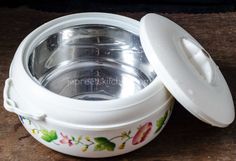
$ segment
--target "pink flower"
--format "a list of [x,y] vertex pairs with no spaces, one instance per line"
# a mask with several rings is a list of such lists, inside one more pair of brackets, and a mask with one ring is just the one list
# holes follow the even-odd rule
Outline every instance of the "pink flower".
[[59,134],[63,137],[62,138],[60,141],[61,144],[68,144],[70,146],[74,145],[73,144],[71,139],[69,139],[67,135],[63,135],[62,133]]
[[149,122],[145,124],[139,128],[139,129],[133,138],[132,143],[134,145],[138,144],[144,141],[147,137],[151,131],[152,127],[152,123],[150,122]]

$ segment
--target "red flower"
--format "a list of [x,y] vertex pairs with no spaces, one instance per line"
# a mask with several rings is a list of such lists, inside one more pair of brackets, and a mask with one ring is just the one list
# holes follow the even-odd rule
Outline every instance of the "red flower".
[[134,145],[138,144],[144,141],[147,137],[151,131],[152,127],[152,123],[150,122],[149,122],[145,124],[139,128],[139,129],[133,138],[132,143]]
[[72,140],[67,137],[69,136],[64,135],[61,133],[60,133],[62,137],[62,139],[60,141],[61,144],[69,144],[67,145],[72,146],[73,145]]

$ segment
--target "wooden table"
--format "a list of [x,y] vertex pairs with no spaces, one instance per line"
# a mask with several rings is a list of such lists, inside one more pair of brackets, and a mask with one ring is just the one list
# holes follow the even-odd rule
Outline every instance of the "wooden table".
[[[188,112],[178,103],[176,103],[174,111],[168,124],[162,133],[150,143],[144,147],[131,153],[116,157],[98,160],[127,161],[156,161],[160,160],[169,161],[173,160],[204,161],[225,161],[236,160],[236,122],[224,129],[212,127],[198,120]],[[193,35],[211,54],[213,58],[219,66],[229,84],[234,100],[236,99],[236,13],[221,13],[219,14],[163,14],[181,25]],[[30,136],[22,126],[16,115],[5,111],[2,107],[0,110],[0,161],[76,161],[89,160],[91,159],[78,158],[64,155],[49,149],[39,143]],[[23,8],[12,9],[4,8],[0,8],[0,99],[0,105],[2,106],[2,92],[4,85],[4,81],[8,76],[9,66],[17,47],[25,36],[37,27],[47,21],[60,16],[68,14],[69,13],[54,13],[44,12]],[[119,13],[139,20],[145,13]]]

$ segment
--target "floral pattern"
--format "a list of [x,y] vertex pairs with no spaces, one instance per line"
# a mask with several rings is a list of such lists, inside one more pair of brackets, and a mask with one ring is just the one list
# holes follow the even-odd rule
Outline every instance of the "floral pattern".
[[60,134],[62,137],[62,139],[60,141],[61,144],[67,144],[68,146],[72,146],[73,144],[71,139],[69,139],[69,137],[65,135],[61,132]]
[[132,143],[134,145],[138,144],[144,141],[147,137],[151,131],[152,127],[152,124],[153,123],[149,122],[145,124],[139,128],[138,129],[138,130],[133,138]]
[[[143,142],[151,135],[151,130],[155,130],[154,134],[157,134],[161,129],[165,123],[169,115],[171,110],[167,110],[164,115],[160,118],[153,124],[152,122],[147,122],[143,124],[140,125],[137,129],[137,131],[133,131],[133,132],[130,130],[121,132],[120,135],[115,136],[111,138],[109,138],[101,136],[92,138],[89,136],[70,136],[62,132],[59,132],[59,133],[55,130],[49,130],[33,125],[34,123],[30,120],[21,116],[19,116],[20,119],[23,124],[26,123],[31,127],[35,127],[31,129],[30,129],[33,135],[37,135],[44,141],[49,143],[53,143],[57,145],[64,145],[70,147],[74,146],[78,146],[82,152],[86,152],[89,148],[90,149],[94,151],[113,151],[116,149],[122,150],[125,149],[126,145],[130,140],[132,145],[134,145],[134,146]],[[155,127],[152,125],[156,125]]]

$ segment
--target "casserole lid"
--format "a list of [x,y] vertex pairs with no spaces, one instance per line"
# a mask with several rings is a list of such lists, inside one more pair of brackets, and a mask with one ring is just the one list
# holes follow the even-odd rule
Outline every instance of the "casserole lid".
[[198,42],[186,31],[175,23],[168,19],[159,15],[150,13],[146,15],[141,19],[140,32],[140,37],[143,48],[148,59],[166,87],[177,100],[189,111],[195,116],[206,123],[219,127],[227,127],[234,119],[235,115],[234,106],[231,94],[227,84],[219,68],[215,63],[210,56]]

